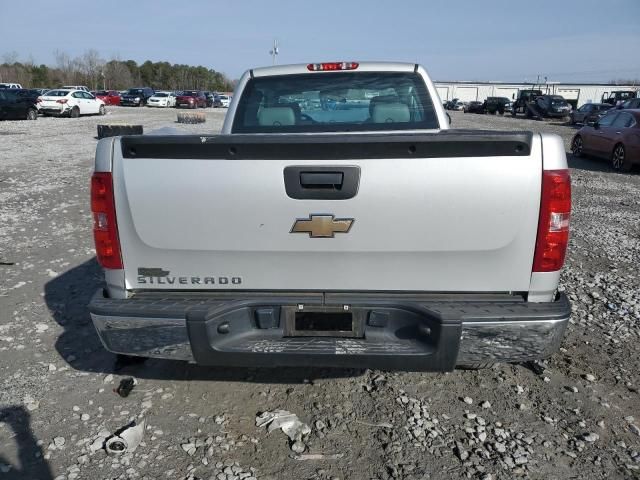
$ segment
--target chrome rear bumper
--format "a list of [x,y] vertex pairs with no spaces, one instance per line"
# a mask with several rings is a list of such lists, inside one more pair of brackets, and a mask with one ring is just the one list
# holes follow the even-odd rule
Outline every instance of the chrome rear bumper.
[[[197,295],[147,293],[125,300],[108,300],[100,290],[90,304],[92,320],[106,349],[115,353],[181,360],[213,365],[262,366],[303,365],[415,370],[448,371],[456,366],[490,362],[512,362],[546,358],[559,348],[570,314],[570,305],[565,295],[550,303],[530,303],[522,301],[499,301],[479,299],[453,300],[430,296],[334,294],[257,294],[253,293]],[[367,321],[363,338],[343,338],[285,337],[280,322],[281,310],[293,305],[319,305],[327,303],[350,306],[353,310],[362,312]],[[271,311],[274,323],[266,328],[255,322],[256,311]],[[371,323],[371,312],[388,319],[382,324]]]

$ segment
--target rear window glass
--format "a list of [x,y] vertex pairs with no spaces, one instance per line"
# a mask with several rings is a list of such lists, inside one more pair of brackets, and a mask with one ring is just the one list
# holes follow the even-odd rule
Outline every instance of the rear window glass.
[[431,98],[420,75],[412,72],[338,72],[260,77],[249,80],[241,96],[234,120],[233,133],[333,132],[426,129],[439,129]]
[[66,96],[71,92],[64,90],[54,90],[46,92],[46,96],[52,97],[50,96],[57,97],[62,97]]

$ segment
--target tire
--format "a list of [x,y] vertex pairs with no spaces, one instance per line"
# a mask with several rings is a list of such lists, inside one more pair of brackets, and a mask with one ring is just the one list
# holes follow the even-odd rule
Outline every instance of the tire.
[[25,119],[28,120],[37,120],[38,118],[38,113],[36,109],[30,108],[27,112]]
[[456,368],[462,370],[480,370],[490,368],[495,364],[491,362],[484,362],[482,363],[477,363],[461,365],[457,365]]
[[628,172],[632,169],[632,164],[626,155],[626,150],[623,144],[619,143],[620,144],[615,145],[611,156],[611,160],[612,166],[616,171],[623,172]]
[[99,109],[99,115],[104,116],[106,114],[106,110],[104,105],[101,105]]
[[572,152],[575,157],[579,158],[584,156],[583,149],[583,140],[580,135],[576,135],[573,140],[572,142],[571,149]]
[[111,125],[107,124],[97,124],[97,135],[99,139],[109,137],[127,135],[143,135],[143,125],[135,125],[115,124]]
[[70,118],[78,118],[80,115],[80,111],[78,107],[73,107],[70,112],[69,114]]

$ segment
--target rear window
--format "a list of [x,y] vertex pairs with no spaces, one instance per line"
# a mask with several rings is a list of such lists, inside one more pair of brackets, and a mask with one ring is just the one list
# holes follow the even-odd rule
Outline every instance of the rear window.
[[420,75],[412,72],[338,72],[334,73],[306,74],[260,77],[249,80],[241,96],[234,119],[233,133],[276,133],[371,131],[386,130],[435,129],[439,127],[432,100]]
[[66,90],[54,90],[46,92],[46,96],[51,97],[62,97],[67,96],[70,92]]

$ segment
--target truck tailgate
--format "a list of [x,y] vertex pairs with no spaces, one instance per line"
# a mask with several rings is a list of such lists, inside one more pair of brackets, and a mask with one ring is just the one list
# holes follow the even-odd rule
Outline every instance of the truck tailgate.
[[[137,137],[116,138],[113,147],[113,173],[117,218],[127,290],[145,289],[342,290],[473,292],[528,291],[530,281],[540,203],[542,157],[540,136],[524,133],[450,131],[431,134],[249,135]],[[284,169],[292,167],[359,167],[357,194],[347,199],[294,199],[285,190]],[[309,234],[292,232],[296,219],[311,219],[311,215],[332,215],[337,219],[353,220],[348,232],[336,232],[334,238],[312,238]]]

